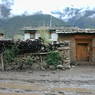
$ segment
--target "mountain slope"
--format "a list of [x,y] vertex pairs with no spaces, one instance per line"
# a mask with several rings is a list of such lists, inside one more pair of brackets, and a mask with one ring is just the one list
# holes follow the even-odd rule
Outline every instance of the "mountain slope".
[[51,21],[51,25],[52,27],[57,26],[57,27],[64,26],[68,26],[68,24],[61,20],[52,16],[51,18],[51,15],[46,15],[40,14],[38,15],[24,16],[16,16],[12,18],[3,20],[0,20],[0,29],[4,31],[2,32],[6,32],[4,33],[8,35],[8,36],[12,36],[19,33],[22,34],[23,34],[23,32],[19,30],[23,27],[32,26],[32,27],[45,26],[49,26],[50,25],[50,21]]
[[56,16],[56,15],[61,19],[67,22],[72,26],[76,26],[82,28],[95,28],[95,9],[91,9],[83,8],[80,9],[76,8],[70,8],[68,7],[66,8],[62,11],[57,10],[52,12],[52,14]]

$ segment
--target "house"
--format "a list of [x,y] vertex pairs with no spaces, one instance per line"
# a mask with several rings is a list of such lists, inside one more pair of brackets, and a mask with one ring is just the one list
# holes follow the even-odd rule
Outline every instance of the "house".
[[24,40],[31,39],[31,40],[35,39],[39,39],[37,38],[41,37],[41,35],[39,31],[45,30],[45,32],[46,30],[49,36],[49,40],[53,41],[57,41],[58,39],[58,34],[56,33],[56,29],[55,28],[43,27],[34,28],[30,27],[25,27],[21,30],[24,30]]
[[78,62],[80,64],[86,64],[84,63],[89,64],[94,64],[95,60],[95,30],[93,29],[87,29],[73,28],[63,28],[65,29],[60,29],[56,32],[58,35],[58,41],[63,41],[67,40],[70,41],[71,53],[71,61],[74,62]]
[[[49,30],[50,38],[52,41],[56,41],[61,42],[68,41],[70,42],[71,54],[70,52],[71,57],[71,61],[74,62],[78,62],[83,64],[85,63],[90,64],[94,64],[95,60],[95,30],[93,29],[84,29],[69,27],[63,27],[61,28],[47,28],[45,29]],[[36,31],[42,29],[40,28],[24,28],[25,34],[25,40],[30,39],[38,39],[39,36],[40,38],[40,34]]]
[[0,33],[0,40],[3,39],[4,39],[4,34],[2,33]]

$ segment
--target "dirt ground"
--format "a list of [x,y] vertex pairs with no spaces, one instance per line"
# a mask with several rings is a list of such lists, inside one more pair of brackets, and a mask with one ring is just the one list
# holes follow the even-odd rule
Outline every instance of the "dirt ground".
[[32,71],[14,72],[0,72],[0,95],[95,95],[95,66],[75,66],[77,67],[72,67],[72,68],[65,71],[55,70],[57,71]]

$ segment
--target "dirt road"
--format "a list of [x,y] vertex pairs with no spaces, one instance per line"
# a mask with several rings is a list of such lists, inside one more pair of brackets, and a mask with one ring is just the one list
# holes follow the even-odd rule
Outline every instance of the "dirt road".
[[0,72],[0,95],[95,95],[95,66],[83,66],[79,67],[77,66],[78,67],[74,67],[69,70],[63,71],[58,70],[56,71],[32,71],[14,72]]

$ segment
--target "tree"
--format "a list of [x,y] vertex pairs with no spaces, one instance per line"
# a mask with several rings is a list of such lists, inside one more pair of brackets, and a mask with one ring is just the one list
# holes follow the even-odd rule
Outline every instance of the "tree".
[[39,33],[41,38],[43,39],[45,44],[51,43],[50,42],[49,35],[50,37],[50,35],[48,30],[44,28],[43,28],[39,30],[38,29],[38,33]]

